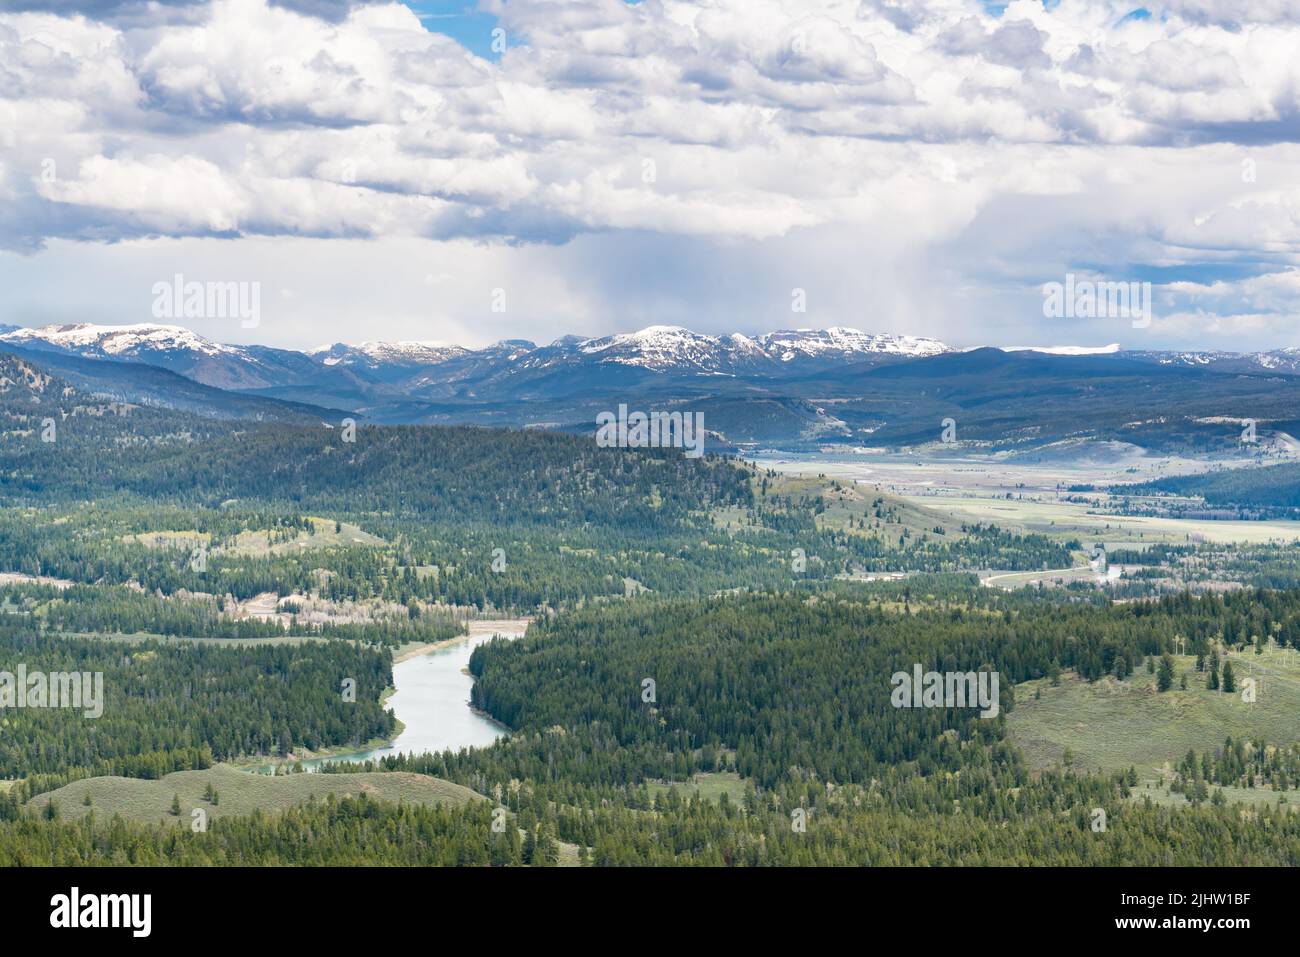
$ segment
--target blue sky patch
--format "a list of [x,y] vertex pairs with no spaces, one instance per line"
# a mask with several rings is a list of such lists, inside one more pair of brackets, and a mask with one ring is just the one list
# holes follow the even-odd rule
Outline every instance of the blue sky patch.
[[476,55],[485,59],[500,60],[500,54],[492,49],[492,31],[499,24],[494,16],[479,11],[473,0],[404,0],[407,6],[415,12],[426,29],[449,36]]

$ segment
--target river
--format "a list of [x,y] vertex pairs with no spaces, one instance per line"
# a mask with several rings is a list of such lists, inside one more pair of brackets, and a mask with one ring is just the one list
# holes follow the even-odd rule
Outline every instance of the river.
[[[491,621],[470,621],[468,636],[429,651],[395,662],[393,670],[394,692],[387,703],[405,727],[388,746],[302,761],[305,770],[314,770],[327,761],[361,762],[401,752],[411,754],[489,745],[508,731],[504,726],[471,709],[469,702],[473,680],[465,671],[473,650],[496,635],[511,638],[522,636],[529,622],[526,618]],[[262,766],[251,770],[266,772],[269,766]]]

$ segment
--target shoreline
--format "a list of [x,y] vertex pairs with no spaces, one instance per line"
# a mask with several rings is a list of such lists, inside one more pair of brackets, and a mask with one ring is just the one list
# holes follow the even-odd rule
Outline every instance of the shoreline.
[[530,617],[500,619],[479,619],[468,621],[466,633],[438,641],[402,647],[394,652],[393,663],[395,665],[434,651],[457,644],[475,637],[500,635],[515,638],[522,637],[528,626],[534,619]]
[[[467,621],[467,633],[438,641],[405,646],[394,651],[393,665],[478,637],[500,635],[516,638],[521,637],[534,619],[530,616],[504,619],[484,619]],[[302,761],[334,760],[357,754],[391,747],[405,729],[405,724],[398,718],[394,735],[385,739],[373,739],[358,747],[351,745],[339,745],[313,752],[297,753],[289,757],[262,757],[237,759],[225,763],[250,773],[261,773],[258,768],[291,764]],[[508,732],[510,728],[467,703],[465,707]],[[396,686],[389,686],[381,695],[381,704],[385,704],[396,691]]]
[[[407,646],[403,646],[393,653],[393,666],[433,651],[456,644],[469,638],[468,633],[436,642],[416,644]],[[389,693],[395,690],[395,686],[390,686]]]

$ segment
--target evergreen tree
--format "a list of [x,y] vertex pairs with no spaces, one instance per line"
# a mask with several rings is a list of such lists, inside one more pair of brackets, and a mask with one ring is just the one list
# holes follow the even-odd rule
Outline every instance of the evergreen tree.
[[1172,657],[1167,653],[1161,655],[1161,657],[1157,680],[1157,690],[1160,692],[1166,692],[1172,687],[1174,676],[1174,663]]
[[535,833],[535,829],[526,829],[525,834],[522,852],[522,857],[523,863],[534,866],[537,862],[537,843]]

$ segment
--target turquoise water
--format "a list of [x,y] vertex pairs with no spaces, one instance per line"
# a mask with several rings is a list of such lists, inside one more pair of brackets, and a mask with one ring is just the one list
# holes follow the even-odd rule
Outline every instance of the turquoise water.
[[[361,762],[401,752],[409,754],[489,745],[508,731],[504,726],[472,710],[469,703],[473,679],[463,672],[475,647],[492,639],[491,634],[475,635],[454,644],[396,664],[393,670],[395,691],[387,703],[405,727],[399,736],[388,746],[301,762],[305,770],[313,770],[326,761]],[[263,766],[252,770],[267,774],[269,767]]]

